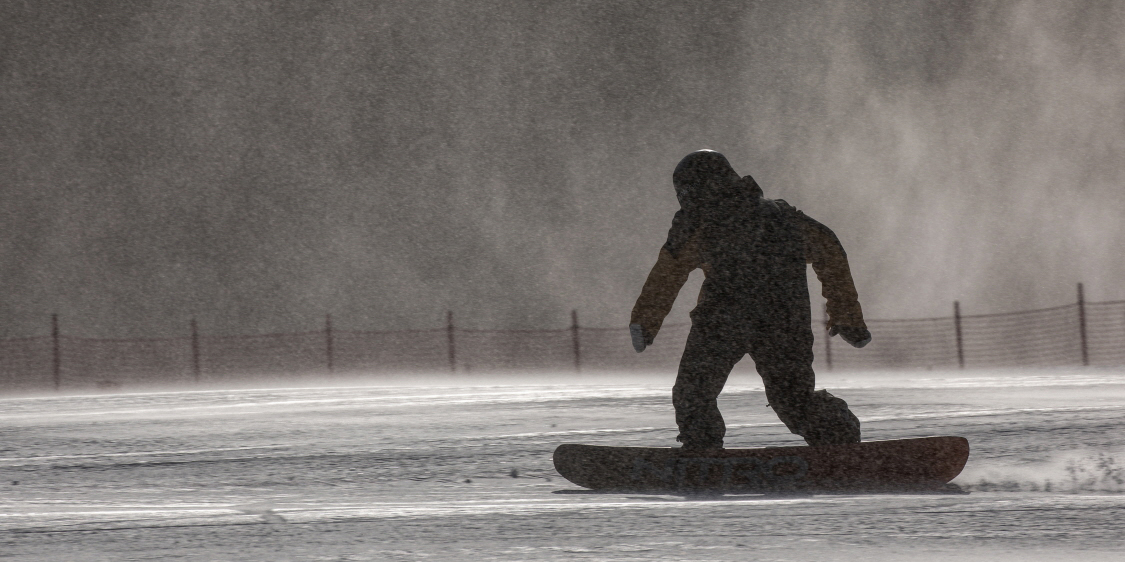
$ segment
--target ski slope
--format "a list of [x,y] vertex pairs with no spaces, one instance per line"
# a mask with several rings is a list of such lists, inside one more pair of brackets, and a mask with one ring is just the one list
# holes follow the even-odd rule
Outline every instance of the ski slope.
[[[1034,371],[821,373],[817,384],[846,399],[863,422],[865,440],[948,434],[967,436],[973,449],[966,470],[954,482],[971,493],[960,495],[842,495],[689,497],[587,492],[561,479],[553,470],[550,452],[562,442],[673,447],[675,432],[670,397],[672,375],[633,376],[592,374],[547,377],[527,375],[335,380],[332,387],[293,381],[255,388],[153,389],[122,394],[0,397],[0,560],[983,560],[1125,560],[1125,371],[1075,369]],[[730,447],[801,444],[774,418],[755,375],[736,372],[721,398]]]

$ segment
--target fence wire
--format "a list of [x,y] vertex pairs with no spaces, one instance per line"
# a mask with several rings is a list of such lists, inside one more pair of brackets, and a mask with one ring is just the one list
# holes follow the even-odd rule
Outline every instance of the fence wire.
[[[228,382],[266,376],[449,372],[463,374],[504,371],[648,370],[674,373],[690,328],[688,323],[665,324],[652,347],[639,355],[632,350],[628,328],[573,327],[553,330],[477,330],[452,327],[420,330],[380,331],[331,330],[257,335],[129,339],[95,339],[58,335],[0,339],[0,392],[45,389],[112,389],[143,384]],[[816,369],[844,370],[907,368],[929,369],[1058,366],[1070,365],[1125,366],[1125,301],[1076,304],[1010,313],[918,319],[869,320],[873,341],[863,349],[855,349],[836,338],[827,339],[821,326],[814,326]],[[739,369],[752,369],[752,361],[744,359]]]

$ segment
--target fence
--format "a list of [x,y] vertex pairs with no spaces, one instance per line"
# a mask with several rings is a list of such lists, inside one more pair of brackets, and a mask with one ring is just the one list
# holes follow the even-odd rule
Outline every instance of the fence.
[[[201,335],[193,319],[186,337],[137,339],[88,339],[61,334],[58,316],[53,316],[49,336],[0,339],[0,391],[47,389],[116,388],[123,385],[235,381],[246,377],[300,374],[321,375],[392,372],[491,372],[507,370],[661,370],[674,372],[690,326],[684,322],[664,325],[654,346],[639,355],[632,350],[628,328],[581,327],[574,311],[570,327],[551,330],[484,330],[457,328],[450,312],[445,327],[424,330],[362,331],[333,329],[331,316],[325,318],[324,329],[310,332],[236,336]],[[1077,303],[1049,308],[1001,314],[962,315],[957,302],[950,317],[897,320],[868,320],[874,341],[863,349],[854,349],[816,328],[816,369],[951,368],[1083,365],[1125,365],[1125,301],[1085,303],[1079,284]]]

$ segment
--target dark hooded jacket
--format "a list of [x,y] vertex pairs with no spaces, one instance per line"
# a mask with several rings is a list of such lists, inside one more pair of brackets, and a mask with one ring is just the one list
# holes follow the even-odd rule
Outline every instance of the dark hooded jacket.
[[678,293],[694,269],[701,268],[706,277],[692,315],[693,322],[706,322],[734,328],[784,329],[803,325],[808,330],[810,316],[805,264],[811,263],[824,291],[830,325],[866,328],[845,253],[834,232],[782,200],[767,200],[751,176],[738,177],[722,155],[712,151],[699,151],[684,158],[672,176],[682,209],[676,213],[666,241],[633,309],[631,323],[640,324],[649,338],[656,336]]

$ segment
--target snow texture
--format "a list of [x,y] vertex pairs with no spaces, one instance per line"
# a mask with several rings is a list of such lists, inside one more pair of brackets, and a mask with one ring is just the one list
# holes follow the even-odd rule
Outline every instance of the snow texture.
[[[548,378],[337,379],[335,387],[291,383],[268,388],[156,389],[123,394],[8,397],[0,405],[0,559],[19,560],[1033,560],[1077,556],[1084,560],[1117,560],[1125,556],[1125,374],[1118,369],[985,372],[894,372],[821,374],[818,385],[846,399],[863,422],[865,440],[948,434],[967,436],[973,449],[966,471],[954,481],[970,494],[778,495],[678,496],[587,492],[558,477],[551,465],[551,452],[560,443],[673,446],[675,433],[670,402],[671,375],[631,376],[603,374]],[[798,445],[767,408],[759,380],[737,372],[719,401],[729,426],[729,446]]]

